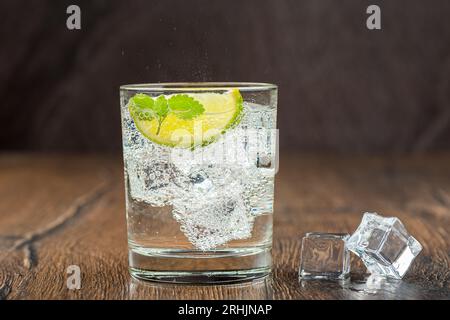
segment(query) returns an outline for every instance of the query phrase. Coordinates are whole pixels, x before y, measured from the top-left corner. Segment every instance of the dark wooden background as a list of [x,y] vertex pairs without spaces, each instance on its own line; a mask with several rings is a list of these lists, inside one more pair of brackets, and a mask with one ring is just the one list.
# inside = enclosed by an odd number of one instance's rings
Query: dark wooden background
[[[120,130],[118,88],[120,84],[165,81],[257,81],[272,82],[280,85],[279,122],[282,148],[344,152],[407,152],[450,148],[450,2],[446,0],[357,1],[353,0],[279,0],[213,1],[191,0],[146,1],[142,0],[112,1],[1,0],[0,5],[0,148],[9,150],[78,151],[120,151]],[[376,3],[382,8],[382,31],[368,31],[365,26],[367,5]],[[77,3],[82,9],[82,31],[66,30],[66,6]]]

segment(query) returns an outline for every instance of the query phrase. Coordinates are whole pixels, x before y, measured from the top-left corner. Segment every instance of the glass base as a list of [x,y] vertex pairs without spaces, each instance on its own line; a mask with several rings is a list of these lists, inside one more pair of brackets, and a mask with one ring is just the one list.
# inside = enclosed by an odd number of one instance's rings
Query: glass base
[[159,282],[163,282],[193,284],[202,284],[235,283],[249,281],[266,276],[271,272],[271,256],[270,247],[254,248],[218,250],[205,252],[185,250],[136,248],[130,249],[129,255],[130,265],[130,274],[136,279]]
[[270,268],[265,268],[241,271],[225,271],[203,272],[157,272],[130,268],[130,273],[133,278],[141,280],[156,282],[174,283],[195,284],[229,284],[250,281],[267,276],[270,272]]

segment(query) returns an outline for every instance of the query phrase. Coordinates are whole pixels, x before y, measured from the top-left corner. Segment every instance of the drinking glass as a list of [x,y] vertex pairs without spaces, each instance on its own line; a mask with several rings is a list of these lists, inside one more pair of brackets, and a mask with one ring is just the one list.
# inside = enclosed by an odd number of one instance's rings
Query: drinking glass
[[276,126],[277,88],[274,84],[256,83],[159,83],[126,85],[120,87],[126,205],[130,273],[135,278],[154,281],[192,283],[236,282],[265,276],[271,271],[272,228],[275,174],[277,170],[277,136]]

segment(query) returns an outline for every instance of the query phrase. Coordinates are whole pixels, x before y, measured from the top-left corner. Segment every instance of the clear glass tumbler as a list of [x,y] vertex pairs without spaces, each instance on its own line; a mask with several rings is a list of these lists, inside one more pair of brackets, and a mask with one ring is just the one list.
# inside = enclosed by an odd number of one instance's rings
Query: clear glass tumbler
[[257,83],[160,83],[127,85],[120,87],[128,237],[130,273],[136,278],[157,281],[195,283],[235,282],[265,276],[271,271],[272,225],[274,190],[274,179],[277,168],[277,140],[276,123],[277,87],[271,84]]

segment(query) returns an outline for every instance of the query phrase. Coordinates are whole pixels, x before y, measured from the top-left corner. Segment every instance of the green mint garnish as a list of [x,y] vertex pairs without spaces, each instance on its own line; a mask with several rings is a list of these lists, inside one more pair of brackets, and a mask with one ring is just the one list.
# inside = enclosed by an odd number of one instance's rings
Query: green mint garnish
[[201,114],[205,111],[205,110],[202,104],[193,98],[187,95],[183,94],[173,95],[169,100],[169,105],[170,111],[174,113],[178,118],[188,120],[192,119]]
[[165,118],[167,115],[169,111],[168,103],[166,98],[162,95],[157,98],[156,98],[155,102],[154,109],[157,115],[161,117],[161,118]]
[[173,113],[177,117],[184,120],[190,120],[202,114],[205,110],[202,104],[194,98],[184,94],[178,94],[171,96],[168,101],[162,94],[156,98],[153,98],[145,94],[137,94],[131,98],[129,102],[129,110],[140,119],[138,120],[153,120],[155,117],[158,121],[158,126],[156,134],[158,135],[160,131],[163,122],[169,113]]
[[158,117],[158,126],[156,134],[158,135],[159,134],[162,123],[165,119],[168,113],[169,113],[169,109],[167,101],[167,99],[163,96],[162,95],[155,99],[154,110]]
[[142,94],[138,94],[136,95],[130,99],[129,105],[130,111],[131,111],[141,120],[152,120],[156,115],[154,109],[154,100],[150,97],[148,95]]

